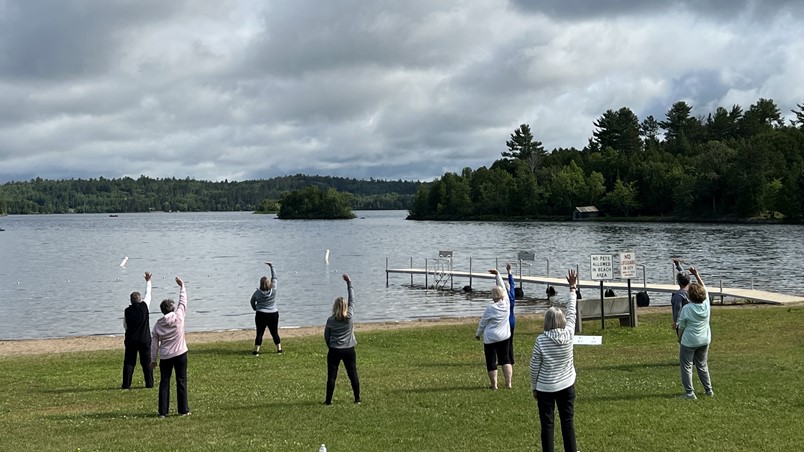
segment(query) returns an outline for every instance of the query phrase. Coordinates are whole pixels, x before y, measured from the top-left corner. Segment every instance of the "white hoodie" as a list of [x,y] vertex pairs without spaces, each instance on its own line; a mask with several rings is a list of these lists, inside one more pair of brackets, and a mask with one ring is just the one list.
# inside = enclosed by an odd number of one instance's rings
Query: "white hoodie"
[[491,344],[509,339],[511,335],[509,318],[510,312],[510,303],[506,289],[501,274],[496,274],[496,285],[503,288],[504,298],[498,302],[492,302],[487,307],[479,323],[476,335],[478,338],[482,333],[484,344]]

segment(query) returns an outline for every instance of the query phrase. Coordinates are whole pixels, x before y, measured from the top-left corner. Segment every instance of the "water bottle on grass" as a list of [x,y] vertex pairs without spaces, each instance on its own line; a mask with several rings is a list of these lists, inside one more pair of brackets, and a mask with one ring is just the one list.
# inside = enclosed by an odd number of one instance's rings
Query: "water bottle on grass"
[[327,452],[327,448],[326,448],[325,444],[321,444],[321,445],[318,452]]

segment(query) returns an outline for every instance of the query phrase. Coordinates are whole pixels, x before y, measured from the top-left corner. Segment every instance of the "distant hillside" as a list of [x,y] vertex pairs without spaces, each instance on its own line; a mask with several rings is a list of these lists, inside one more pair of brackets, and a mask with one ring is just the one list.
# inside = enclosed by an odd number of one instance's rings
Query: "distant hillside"
[[10,182],[0,185],[0,214],[59,213],[101,213],[163,211],[256,211],[264,201],[271,202],[278,201],[284,192],[294,191],[310,186],[322,189],[333,188],[340,192],[351,194],[352,208],[358,210],[377,209],[408,209],[421,182],[408,181],[363,180],[326,176],[311,176],[299,174],[268,179],[233,182],[215,182],[173,178],[155,179],[144,176],[135,179],[128,177],[117,179],[100,178],[59,180],[47,180],[38,178],[23,182]]

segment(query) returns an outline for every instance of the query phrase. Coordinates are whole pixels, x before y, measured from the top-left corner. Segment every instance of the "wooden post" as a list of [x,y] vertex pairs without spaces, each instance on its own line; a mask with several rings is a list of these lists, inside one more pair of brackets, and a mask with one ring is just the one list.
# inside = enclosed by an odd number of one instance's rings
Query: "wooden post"
[[389,285],[389,278],[388,265],[389,259],[387,256],[385,260],[386,280],[386,287],[390,286]]
[[[413,272],[411,272],[410,277],[410,286],[413,287],[414,283],[413,276]],[[411,271],[413,268],[413,258],[411,255],[410,260],[410,265]]]
[[425,258],[425,289],[428,290],[429,290],[428,274],[428,258]]
[[472,288],[472,257],[470,257],[469,260],[469,285],[470,291]]

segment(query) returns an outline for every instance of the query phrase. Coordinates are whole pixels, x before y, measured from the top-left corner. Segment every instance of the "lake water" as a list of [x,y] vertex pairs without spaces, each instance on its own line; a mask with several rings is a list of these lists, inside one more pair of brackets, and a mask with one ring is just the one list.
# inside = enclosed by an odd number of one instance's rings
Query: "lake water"
[[[277,269],[280,326],[324,325],[335,297],[347,294],[340,274],[349,272],[356,290],[356,321],[361,322],[481,315],[488,301],[487,293],[471,295],[410,288],[408,275],[391,275],[388,288],[384,270],[387,257],[391,267],[408,267],[412,256],[415,267],[424,267],[424,258],[435,258],[440,250],[453,250],[455,270],[467,270],[472,256],[474,272],[515,260],[519,251],[534,251],[536,260],[524,269],[524,274],[545,275],[549,259],[550,276],[556,277],[579,264],[582,278],[589,270],[589,255],[635,250],[641,278],[643,264],[648,282],[673,283],[669,256],[678,255],[700,268],[708,283],[734,287],[755,287],[793,294],[804,294],[804,275],[800,261],[804,253],[804,226],[554,222],[414,222],[404,220],[406,211],[364,211],[351,221],[282,221],[272,216],[247,213],[155,213],[108,215],[56,215],[0,217],[0,287],[0,339],[13,339],[122,334],[122,315],[131,291],[144,291],[143,271],[154,272],[152,323],[160,316],[158,305],[163,298],[178,298],[178,289],[172,278],[180,274],[187,283],[189,303],[188,332],[253,327],[253,313],[248,302],[262,275],[266,274],[265,260],[271,260]],[[518,303],[519,312],[544,311],[546,303],[533,299]],[[525,286],[526,297],[537,297],[544,293],[544,286]],[[668,304],[668,294],[652,295],[651,304]],[[475,289],[490,289],[491,281],[474,281]],[[125,255],[129,258],[125,267],[118,266]],[[468,281],[456,279],[456,289]],[[417,277],[415,282],[421,287],[424,278]],[[330,250],[328,264],[324,259],[326,250]]]

